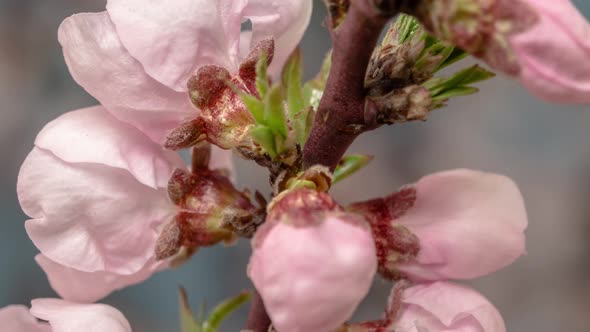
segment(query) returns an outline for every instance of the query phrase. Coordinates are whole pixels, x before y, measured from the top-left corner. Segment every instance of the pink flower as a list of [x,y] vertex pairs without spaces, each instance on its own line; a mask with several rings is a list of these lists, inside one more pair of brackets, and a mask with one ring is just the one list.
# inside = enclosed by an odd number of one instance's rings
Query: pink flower
[[537,96],[550,101],[564,103],[590,103],[590,66],[584,65],[590,57],[590,24],[570,0],[560,1],[532,0],[522,0],[533,10],[537,17],[536,22],[529,29],[511,36],[510,43],[519,61],[521,70],[518,76],[521,82]]
[[392,327],[395,332],[416,332],[420,331],[439,332],[505,332],[506,330],[503,319],[495,307],[483,296],[470,288],[456,284],[445,282],[436,282],[429,284],[422,284],[411,287],[405,290],[401,298],[401,304]]
[[[312,0],[291,1],[261,0],[177,0],[171,1],[109,0],[106,12],[76,14],[65,20],[59,30],[59,39],[62,44],[66,61],[74,79],[118,118],[136,126],[158,143],[162,143],[169,132],[197,114],[188,97],[187,82],[202,65],[219,65],[236,74],[239,63],[258,42],[270,36],[274,37],[276,45],[274,60],[270,68],[271,73],[278,73],[288,56],[298,43],[309,21],[312,5]],[[252,31],[241,33],[241,23],[248,19],[252,22]]]
[[[164,228],[179,217],[182,208],[188,228],[191,224],[191,208],[196,208],[205,216],[208,209],[195,205],[183,207],[170,200],[170,180],[175,171],[186,170],[186,165],[177,153],[165,150],[137,129],[112,117],[101,107],[93,107],[68,113],[48,124],[36,138],[35,147],[24,162],[18,178],[17,191],[22,208],[31,218],[25,225],[29,236],[42,253],[37,259],[57,292],[65,298],[78,301],[96,301],[116,289],[145,280],[154,272],[168,266],[168,261],[157,261],[156,246]],[[203,180],[215,188],[208,191],[211,197],[204,204],[212,205],[219,186],[223,188],[225,207],[233,204],[231,183],[215,171],[199,170]],[[195,195],[189,190],[179,193],[182,197]],[[207,238],[207,233],[199,233],[199,237]],[[229,229],[225,234],[231,237]],[[235,193],[240,200],[240,193]],[[181,190],[185,187],[174,187]]]
[[12,332],[51,332],[51,328],[48,324],[39,322],[29,313],[29,309],[27,307],[19,305],[12,305],[0,309],[0,325],[3,331]]
[[367,293],[374,277],[376,266],[374,244],[369,230],[364,221],[355,215],[339,212],[327,194],[322,194],[309,190],[299,190],[281,199],[279,206],[273,206],[280,211],[270,211],[269,219],[256,235],[253,245],[254,249],[249,266],[248,274],[259,292],[275,327],[282,332],[325,331],[333,331],[349,319],[357,306]]
[[470,0],[466,1],[450,0],[428,0],[422,2],[415,13],[428,30],[438,37],[450,42],[485,61],[492,67],[516,78],[535,95],[549,102],[590,104],[590,66],[584,65],[590,56],[590,24],[570,0],[555,1],[541,0]]
[[420,284],[408,288],[407,283],[402,281],[395,284],[390,295],[383,319],[344,325],[336,332],[423,332],[505,332],[506,330],[503,319],[495,307],[483,296],[470,288],[449,282],[439,282]]
[[149,261],[141,270],[131,274],[122,274],[106,271],[86,272],[59,264],[46,257],[42,254],[38,254],[35,258],[36,261],[46,274],[52,288],[60,297],[70,301],[81,303],[92,303],[100,300],[112,292],[147,280],[152,274],[168,267],[168,263],[164,261],[157,262],[154,260]]
[[49,322],[52,332],[68,332],[77,331],[100,332],[131,332],[132,330],[128,322],[121,312],[112,307],[101,304],[79,304],[57,299],[33,299],[30,312],[34,316],[38,318]]
[[469,279],[485,275],[509,265],[525,253],[525,242],[524,231],[527,225],[527,218],[522,196],[514,183],[505,176],[468,170],[453,170],[430,175],[386,198],[353,204],[350,209],[364,215],[371,224],[377,243],[380,273],[386,278],[397,278],[401,275],[417,280]]

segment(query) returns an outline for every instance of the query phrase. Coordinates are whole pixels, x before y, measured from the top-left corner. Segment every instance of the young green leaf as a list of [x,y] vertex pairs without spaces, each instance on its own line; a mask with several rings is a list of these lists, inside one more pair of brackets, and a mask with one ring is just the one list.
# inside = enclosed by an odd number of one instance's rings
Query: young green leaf
[[246,107],[249,110],[257,124],[264,124],[264,112],[265,106],[263,102],[254,96],[244,93],[240,93],[240,96]]
[[301,55],[299,49],[296,49],[291,55],[287,63],[283,72],[283,84],[286,88],[287,96],[287,104],[289,112],[289,119],[290,119],[296,134],[296,139],[298,143],[303,144],[305,141],[305,133],[306,129],[305,124],[307,109],[305,106],[301,84],[302,65],[301,67]]
[[280,85],[274,85],[270,90],[266,96],[265,101],[264,123],[277,135],[279,135],[283,138],[287,138],[287,122],[284,109],[282,92]]
[[428,89],[431,93],[433,100],[441,100],[456,96],[460,96],[477,92],[477,90],[469,85],[495,77],[495,74],[477,65],[475,65],[462,70],[447,78],[436,77],[424,83],[423,86]]
[[272,158],[276,158],[277,154],[275,139],[273,132],[269,127],[262,125],[258,125],[251,129],[250,134],[254,141],[260,145]]
[[244,292],[236,296],[223,302],[214,308],[209,316],[207,320],[203,325],[203,332],[216,332],[223,320],[243,304],[250,300],[252,295],[248,292]]
[[336,183],[348,177],[368,164],[373,158],[372,156],[364,155],[349,155],[342,158],[340,162],[337,166],[333,174],[332,184]]
[[406,14],[400,14],[397,19],[395,25],[397,32],[397,36],[399,44],[403,44],[404,43],[413,37],[420,28],[420,24],[418,20],[414,17]]
[[263,101],[269,89],[269,81],[267,73],[268,61],[268,56],[263,53],[257,63],[256,68],[256,87]]
[[203,332],[198,321],[194,317],[189,305],[187,295],[185,289],[181,287],[179,290],[180,317],[181,321],[181,332]]

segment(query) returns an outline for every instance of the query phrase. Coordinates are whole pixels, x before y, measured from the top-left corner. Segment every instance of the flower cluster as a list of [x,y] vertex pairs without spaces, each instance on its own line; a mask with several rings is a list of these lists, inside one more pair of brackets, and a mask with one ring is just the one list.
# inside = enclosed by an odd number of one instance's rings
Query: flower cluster
[[[30,311],[19,305],[0,309],[0,324],[12,331],[41,332],[70,332],[91,327],[92,331],[130,332],[132,327],[117,309],[95,303],[114,291],[144,281],[155,273],[181,264],[203,247],[232,242],[239,237],[252,238],[253,251],[247,270],[276,329],[281,332],[506,331],[501,315],[480,293],[449,280],[467,280],[490,274],[512,263],[525,252],[526,209],[519,190],[511,180],[501,175],[461,169],[432,174],[388,196],[344,206],[327,194],[332,184],[366,164],[370,158],[342,158],[338,168],[304,164],[303,149],[328,76],[326,71],[302,89],[299,54],[294,51],[311,18],[312,0],[257,0],[108,0],[106,12],[75,14],[61,24],[58,36],[71,74],[101,105],[66,113],[43,127],[19,173],[17,191],[22,210],[31,218],[25,224],[27,233],[40,252],[35,258],[61,299],[33,299]],[[554,101],[589,102],[590,72],[576,63],[587,58],[590,29],[568,1],[550,5],[531,0],[519,2],[514,13],[507,13],[506,1],[421,1],[414,13],[432,33],[454,44],[449,47],[425,34],[404,38],[400,22],[393,42],[381,48],[383,56],[370,66],[368,90],[401,96],[415,103],[390,102],[389,108],[408,111],[423,105],[424,112],[403,114],[402,120],[423,119],[430,108],[441,107],[448,98],[477,90],[468,85],[493,76],[477,66],[446,80],[430,80],[434,72],[463,56],[454,46],[461,47],[515,77],[541,96]],[[272,200],[235,188],[230,148],[271,170]],[[348,322],[378,275],[394,283],[383,319],[359,323]],[[363,8],[358,2],[328,1],[333,12],[344,16],[349,6]],[[343,132],[401,121],[393,119],[338,129]],[[421,78],[401,89],[399,72]],[[192,155],[188,164],[175,150],[190,148]],[[411,54],[402,65],[391,54]],[[327,112],[318,121],[328,127],[332,122]],[[545,32],[556,27],[568,38]],[[251,21],[251,31],[242,31],[242,22]],[[430,82],[430,90],[414,85]],[[371,116],[368,102],[364,121]],[[342,33],[334,25],[332,34]]]
[[[231,241],[251,223],[256,211],[248,195],[235,189],[231,181],[233,170],[231,152],[201,144],[193,149],[191,168],[176,152],[165,149],[166,138],[188,121],[205,116],[207,110],[197,108],[191,102],[194,92],[189,91],[191,79],[205,68],[214,66],[230,72],[254,70],[250,53],[260,42],[278,46],[269,72],[276,75],[300,39],[309,21],[312,1],[196,1],[178,0],[167,2],[109,0],[105,12],[76,14],[66,19],[59,28],[59,37],[67,64],[74,79],[102,104],[97,106],[69,112],[48,124],[38,135],[34,147],[21,168],[17,188],[21,208],[32,218],[26,224],[27,233],[41,252],[35,259],[47,275],[52,287],[64,300],[34,300],[31,313],[52,325],[39,324],[20,307],[6,307],[0,317],[3,326],[13,324],[18,331],[71,331],[91,326],[97,331],[132,331],[120,312],[106,306],[85,304],[100,300],[113,291],[145,280],[155,273],[181,262],[201,247]],[[251,20],[251,31],[241,31],[241,22]]]
[[267,222],[257,233],[253,243],[254,251],[249,268],[249,275],[260,292],[278,331],[334,331],[347,321],[367,293],[377,270],[384,279],[397,280],[384,320],[342,326],[343,331],[410,331],[424,329],[428,331],[457,331],[469,327],[476,331],[505,331],[504,324],[499,313],[485,298],[469,288],[448,282],[449,279],[471,279],[494,272],[510,264],[524,253],[524,233],[527,223],[526,213],[521,195],[514,183],[504,176],[468,170],[453,170],[428,176],[387,197],[352,204],[345,209],[332,200],[327,194],[308,189],[297,189],[279,196],[271,203]]

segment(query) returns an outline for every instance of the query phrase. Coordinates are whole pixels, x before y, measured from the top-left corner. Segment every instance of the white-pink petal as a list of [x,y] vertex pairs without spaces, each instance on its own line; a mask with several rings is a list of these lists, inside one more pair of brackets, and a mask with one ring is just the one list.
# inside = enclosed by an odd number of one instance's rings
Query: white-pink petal
[[590,67],[585,63],[590,56],[590,22],[579,12],[571,1],[524,0],[538,17],[538,21],[528,30],[522,33],[516,34],[510,38],[510,43],[518,57],[521,67],[520,80],[526,86],[537,96],[548,101],[564,103],[590,103]]
[[269,72],[275,75],[279,74],[283,66],[291,53],[298,45],[310,21],[313,4],[313,0],[250,0],[244,11],[243,15],[252,22],[252,32],[250,48],[252,48],[260,41],[267,37],[272,36],[275,40],[275,51],[271,65],[269,67]]
[[57,299],[36,299],[31,302],[32,305],[30,311],[37,318],[48,321],[52,328],[52,332],[76,332],[80,331],[91,332],[132,332],[131,326],[121,312],[114,308],[103,304],[79,304]]
[[[140,140],[138,130],[130,126],[116,124],[98,117],[112,117],[107,113],[92,109],[83,109],[60,117],[43,130],[38,140],[40,147],[35,147],[23,164],[18,178],[17,191],[22,208],[32,219],[26,222],[27,232],[32,240],[45,256],[62,265],[86,272],[102,271],[123,274],[133,274],[141,270],[154,255],[154,248],[158,233],[162,226],[169,221],[177,210],[168,199],[166,187],[161,187],[172,174],[178,160],[146,137]],[[79,132],[71,134],[72,141],[64,141],[67,129],[73,129],[80,124]],[[103,140],[114,147],[101,146]],[[89,153],[83,153],[83,149],[90,149]],[[114,137],[121,141],[110,141]],[[96,122],[86,121],[93,118]],[[110,125],[114,127],[99,128]]]
[[430,175],[423,178],[416,184],[417,196],[415,204],[408,212],[395,222],[405,226],[420,239],[420,250],[418,256],[409,262],[400,264],[398,268],[414,279],[436,280],[443,279],[466,279],[478,277],[493,272],[510,264],[525,253],[525,242],[524,231],[527,226],[527,217],[522,196],[514,182],[508,178],[500,175],[463,169],[443,172]]
[[470,288],[456,284],[445,282],[436,282],[428,284],[420,284],[409,288],[404,291],[401,301],[401,308],[393,327],[396,332],[419,332],[423,331],[436,332],[505,332],[506,330],[503,319],[495,307],[483,296]]
[[348,216],[356,222],[345,221],[340,216],[329,216],[317,225],[297,226],[284,223],[273,225],[271,230],[261,238],[257,238],[249,266],[248,274],[260,293],[274,325],[279,332],[332,331],[348,320],[360,302],[368,292],[376,271],[375,249],[369,229],[363,225],[363,221],[354,216]]
[[104,107],[98,106],[67,113],[46,125],[38,135],[34,144],[39,148],[50,152],[63,161],[70,163],[93,163],[126,170],[141,183],[155,189],[166,188],[171,173],[177,168],[186,168],[184,161],[177,153],[163,149],[149,140],[144,134],[135,128],[108,115]]
[[238,68],[238,48],[241,19],[241,13],[248,0],[172,0],[168,1],[152,0],[108,0],[107,10],[116,26],[119,36],[125,47],[143,66],[147,73],[162,83],[177,91],[187,91],[186,83],[199,67],[206,64],[215,64],[230,68]]
[[47,275],[49,282],[54,291],[62,298],[66,300],[81,303],[92,303],[100,300],[114,291],[145,281],[154,273],[168,265],[162,262],[149,261],[143,268],[134,274],[126,275],[122,275],[110,272],[85,272],[66,267],[52,261],[42,254],[38,254],[35,258],[36,261]]
[[51,328],[45,323],[41,323],[34,317],[30,313],[27,307],[20,305],[11,305],[6,307],[0,308],[0,326],[2,331],[9,332],[51,332]]
[[108,14],[102,12],[76,14],[66,19],[60,26],[58,36],[63,49],[65,60],[74,79],[111,112],[118,118],[130,123],[141,129],[156,142],[162,143],[167,134],[187,118],[197,114],[197,110],[193,108],[186,93],[177,92],[149,76],[140,62],[133,57],[123,45]]

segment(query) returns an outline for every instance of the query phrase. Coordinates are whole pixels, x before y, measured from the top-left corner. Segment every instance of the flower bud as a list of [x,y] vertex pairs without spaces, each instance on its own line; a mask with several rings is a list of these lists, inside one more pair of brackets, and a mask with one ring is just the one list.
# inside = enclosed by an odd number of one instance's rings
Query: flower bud
[[205,140],[224,149],[230,149],[246,143],[251,128],[254,124],[254,119],[240,97],[240,92],[257,96],[256,83],[256,65],[259,59],[264,56],[270,62],[274,53],[274,43],[272,39],[266,39],[261,41],[243,61],[236,75],[232,75],[227,69],[217,65],[207,65],[200,67],[188,82],[188,90],[192,102],[201,112],[197,118],[189,120],[174,130],[168,135],[165,146],[172,149],[180,149],[189,147],[200,141]]
[[583,65],[590,55],[590,24],[569,0],[559,1],[527,0],[428,0],[421,2],[414,13],[431,33],[460,47],[471,54],[484,60],[492,67],[517,78],[535,95],[548,101],[564,103],[590,103],[590,67]]
[[508,265],[524,254],[525,246],[524,231],[527,225],[527,217],[522,197],[517,187],[510,179],[499,175],[468,170],[454,170],[433,174],[425,177],[412,186],[408,186],[386,198],[353,204],[349,209],[365,216],[370,223],[376,243],[379,263],[379,272],[386,278],[395,279],[401,276],[417,280],[469,279],[492,273]]
[[252,220],[256,209],[245,194],[235,189],[227,177],[221,172],[204,169],[199,169],[194,174],[178,168],[171,177],[168,187],[168,193],[171,201],[181,209],[169,224],[164,227],[159,237],[156,247],[156,258],[161,259],[173,256],[183,247],[194,250],[200,247],[213,245],[222,241],[229,242],[233,241],[236,235],[235,231],[239,231],[247,227]]
[[327,194],[305,189],[299,189],[284,196],[271,208],[267,221],[257,233],[253,242],[254,249],[249,266],[248,273],[260,294],[276,329],[282,332],[333,331],[349,319],[357,306],[367,293],[370,287],[376,270],[375,251],[370,231],[365,222],[360,217],[342,212]]

